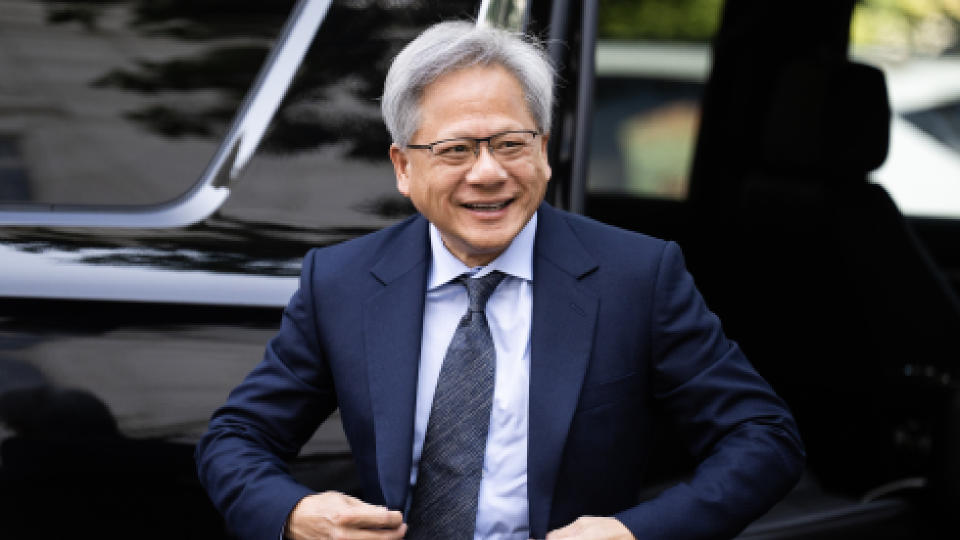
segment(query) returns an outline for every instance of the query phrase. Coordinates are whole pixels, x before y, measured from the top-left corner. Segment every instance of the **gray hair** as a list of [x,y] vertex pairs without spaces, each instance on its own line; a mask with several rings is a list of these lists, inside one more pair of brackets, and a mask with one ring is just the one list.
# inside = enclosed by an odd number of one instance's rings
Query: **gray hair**
[[480,26],[464,21],[449,21],[431,26],[410,43],[395,57],[387,74],[381,104],[383,118],[395,144],[405,147],[420,126],[420,102],[425,88],[442,75],[471,66],[501,65],[517,78],[523,91],[527,107],[540,133],[549,133],[553,101],[553,86],[554,70],[540,44],[519,34],[500,29]]

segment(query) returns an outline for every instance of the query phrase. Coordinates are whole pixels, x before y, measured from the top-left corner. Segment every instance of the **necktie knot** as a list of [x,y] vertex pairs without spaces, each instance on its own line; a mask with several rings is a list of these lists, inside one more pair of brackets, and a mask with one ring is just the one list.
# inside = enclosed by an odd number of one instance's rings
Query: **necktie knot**
[[493,271],[488,274],[479,278],[472,278],[466,275],[463,275],[456,279],[466,287],[469,300],[469,312],[483,312],[486,304],[492,293],[505,276],[505,274],[499,271]]

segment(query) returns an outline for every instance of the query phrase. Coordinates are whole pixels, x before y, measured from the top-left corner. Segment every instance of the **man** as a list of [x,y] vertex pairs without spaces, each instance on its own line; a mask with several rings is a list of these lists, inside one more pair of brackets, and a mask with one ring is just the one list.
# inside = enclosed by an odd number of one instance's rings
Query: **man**
[[[390,149],[399,191],[411,199],[420,214],[384,231],[307,254],[299,288],[285,312],[281,330],[269,344],[264,359],[217,412],[197,451],[200,477],[234,531],[247,538],[378,538],[588,539],[711,538],[732,536],[781,497],[794,484],[802,468],[803,450],[788,409],[725,336],[693,285],[675,245],[561,212],[541,203],[551,171],[546,156],[552,101],[552,71],[539,47],[507,32],[460,23],[441,23],[425,31],[396,57],[387,76],[381,107],[394,142]],[[364,502],[333,491],[315,494],[289,477],[285,464],[337,406],[364,485]],[[672,422],[700,463],[693,475],[650,501],[636,502],[655,421]]]

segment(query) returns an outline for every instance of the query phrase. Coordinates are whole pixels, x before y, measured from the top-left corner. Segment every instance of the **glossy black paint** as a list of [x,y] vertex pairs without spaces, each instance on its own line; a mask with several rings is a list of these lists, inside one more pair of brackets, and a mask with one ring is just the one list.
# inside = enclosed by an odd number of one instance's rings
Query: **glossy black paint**
[[[0,493],[0,538],[60,538],[77,535],[107,538],[222,538],[228,536],[195,480],[191,452],[211,412],[260,357],[265,344],[278,325],[286,292],[295,286],[301,258],[310,247],[338,242],[378,229],[412,212],[410,205],[395,195],[385,150],[388,142],[375,112],[385,62],[416,27],[450,16],[470,16],[469,3],[421,3],[401,14],[383,2],[339,2],[319,32],[318,45],[284,103],[272,133],[220,212],[194,227],[170,229],[0,227],[0,253],[16,254],[31,265],[17,272],[51,272],[49,281],[9,288],[12,258],[0,261]],[[788,7],[761,0],[728,0],[716,50],[722,51],[705,97],[705,116],[693,172],[696,189],[685,202],[583,193],[576,178],[577,148],[573,134],[588,127],[579,111],[583,46],[591,41],[581,2],[531,2],[530,30],[548,39],[564,84],[559,88],[556,127],[550,149],[554,175],[548,198],[561,208],[584,196],[586,214],[617,225],[679,241],[709,302],[724,317],[732,308],[726,293],[730,264],[727,248],[742,241],[728,225],[738,206],[732,189],[757,162],[757,128],[771,92],[771,75],[787,59],[820,50],[836,57],[844,53],[852,1],[821,0]],[[903,363],[913,371],[897,373],[900,397],[879,393],[865,416],[862,401],[850,422],[884,447],[897,436],[891,469],[866,471],[853,490],[842,473],[816,462],[796,494],[743,536],[747,538],[936,538],[936,526],[957,531],[949,502],[958,500],[957,401],[951,369],[928,370],[923,358]],[[292,2],[49,2],[50,22],[96,29],[114,4],[130,7],[136,32],[204,42],[240,35],[263,43],[219,47],[201,55],[115,67],[95,79],[93,88],[145,97],[214,90],[227,97],[201,110],[186,110],[176,100],[127,110],[123,119],[152,137],[214,144],[224,130]],[[308,486],[356,491],[353,465],[335,417],[320,430],[291,469]],[[959,224],[951,220],[911,220],[911,225],[955,287],[960,289]],[[639,496],[650,496],[682,475],[690,460],[666,444],[650,467],[650,483]],[[905,476],[920,477],[939,471],[925,487],[907,487],[870,504],[861,504],[862,488]],[[32,199],[27,166],[1,177],[0,194],[8,200]],[[224,284],[215,301],[184,298],[181,285],[197,276]],[[885,377],[866,363],[843,383],[868,387]],[[728,330],[738,340],[768,314],[758,312],[753,319],[730,319]],[[851,375],[843,365],[818,364],[812,373],[826,381]],[[834,402],[813,413],[842,419],[851,413]],[[402,17],[394,36],[377,30],[396,16]],[[845,441],[817,452],[846,457]],[[21,152],[14,139],[0,139],[0,151]],[[802,427],[816,437],[839,433],[808,424]],[[57,295],[54,281],[67,283],[71,296]],[[800,396],[807,406],[822,395]],[[784,375],[768,362],[771,378]],[[341,55],[346,42],[355,55]]]

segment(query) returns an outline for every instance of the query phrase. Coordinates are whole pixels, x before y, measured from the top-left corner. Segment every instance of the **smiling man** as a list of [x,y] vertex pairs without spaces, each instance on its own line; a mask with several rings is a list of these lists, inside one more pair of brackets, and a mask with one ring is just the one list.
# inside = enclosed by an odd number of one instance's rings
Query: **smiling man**
[[[551,171],[546,157],[554,76],[541,48],[520,36],[463,22],[436,24],[412,42],[394,59],[385,83],[382,112],[394,142],[389,151],[399,189],[420,212],[400,224],[362,238],[308,253],[299,286],[262,361],[215,414],[197,452],[200,477],[232,529],[243,538],[474,539],[627,539],[729,538],[765,511],[794,484],[802,468],[803,450],[790,412],[724,333],[696,290],[676,245],[558,211],[542,202]],[[286,466],[322,421],[338,406],[364,488],[363,501],[332,491],[316,493],[292,480]],[[691,476],[649,501],[637,501],[655,422],[671,422],[699,464]]]
[[[498,64],[467,67],[442,75],[424,89],[421,97],[419,129],[413,134],[416,139],[436,142],[421,144],[391,145],[390,154],[396,171],[398,188],[439,231],[444,245],[456,258],[470,266],[486,265],[506,249],[535,213],[544,196],[551,171],[546,158],[547,136],[528,109],[521,84],[510,71]],[[475,134],[493,134],[483,137]]]

